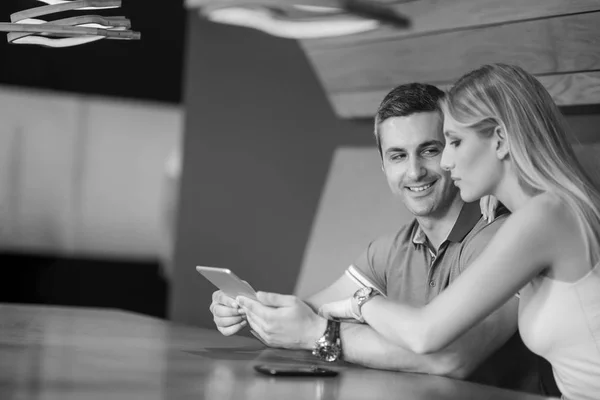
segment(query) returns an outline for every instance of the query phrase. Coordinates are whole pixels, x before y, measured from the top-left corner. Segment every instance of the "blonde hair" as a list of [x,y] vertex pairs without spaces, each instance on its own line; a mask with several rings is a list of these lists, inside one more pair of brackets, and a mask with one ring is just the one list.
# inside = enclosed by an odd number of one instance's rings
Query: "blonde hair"
[[600,193],[577,159],[571,144],[576,139],[569,134],[564,118],[548,92],[537,79],[519,67],[502,64],[484,65],[460,78],[450,90],[443,106],[444,112],[457,122],[483,135],[491,135],[498,126],[505,132],[510,155],[520,183],[524,190],[534,193],[545,192],[553,193],[566,202],[574,212],[583,234],[590,262],[594,265],[600,258]]

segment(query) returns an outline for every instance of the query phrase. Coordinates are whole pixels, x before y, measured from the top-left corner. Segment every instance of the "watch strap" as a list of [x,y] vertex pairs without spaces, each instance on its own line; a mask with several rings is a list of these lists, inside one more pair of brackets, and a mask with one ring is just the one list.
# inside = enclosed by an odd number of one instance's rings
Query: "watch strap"
[[335,361],[341,358],[342,348],[340,329],[340,322],[336,320],[327,320],[327,326],[323,336],[317,340],[313,349],[312,354],[326,361],[331,362]]
[[370,287],[364,287],[358,290],[355,294],[352,299],[352,311],[355,316],[355,318],[361,322],[365,322],[364,318],[362,314],[362,306],[376,296],[381,295],[381,293],[378,289],[368,286]]

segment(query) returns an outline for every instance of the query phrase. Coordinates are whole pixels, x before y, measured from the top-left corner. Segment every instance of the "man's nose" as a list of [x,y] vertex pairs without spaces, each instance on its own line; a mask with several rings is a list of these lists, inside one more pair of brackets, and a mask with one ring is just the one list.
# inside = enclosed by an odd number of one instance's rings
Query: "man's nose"
[[426,170],[423,166],[421,160],[415,158],[410,161],[408,173],[408,177],[413,180],[417,180],[425,175],[426,175]]
[[445,148],[443,152],[442,151],[442,156],[440,160],[440,165],[443,170],[449,171],[454,168],[454,164],[449,153]]

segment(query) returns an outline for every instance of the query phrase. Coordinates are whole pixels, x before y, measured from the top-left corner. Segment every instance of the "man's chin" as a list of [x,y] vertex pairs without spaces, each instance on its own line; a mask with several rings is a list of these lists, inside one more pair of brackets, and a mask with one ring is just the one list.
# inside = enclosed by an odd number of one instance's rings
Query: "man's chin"
[[428,203],[423,202],[422,204],[415,204],[411,202],[412,203],[405,203],[405,205],[409,212],[415,216],[419,217],[420,216],[426,216],[432,213],[434,206],[435,205],[431,202],[426,202]]

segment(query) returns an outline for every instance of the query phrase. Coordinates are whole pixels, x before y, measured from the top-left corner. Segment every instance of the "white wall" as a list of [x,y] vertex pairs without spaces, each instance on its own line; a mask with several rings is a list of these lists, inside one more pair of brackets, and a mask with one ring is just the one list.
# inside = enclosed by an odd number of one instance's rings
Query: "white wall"
[[391,194],[381,167],[379,155],[376,146],[370,147],[340,147],[335,151],[307,245],[294,293],[301,297],[306,297],[334,282],[345,270],[366,248],[371,241],[384,234],[393,232],[403,225],[411,221],[413,217],[400,201]]
[[165,164],[168,154],[179,147],[182,134],[183,110],[178,106],[30,90],[0,87],[0,250],[6,250],[128,258],[156,258],[162,237],[160,215]]

